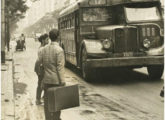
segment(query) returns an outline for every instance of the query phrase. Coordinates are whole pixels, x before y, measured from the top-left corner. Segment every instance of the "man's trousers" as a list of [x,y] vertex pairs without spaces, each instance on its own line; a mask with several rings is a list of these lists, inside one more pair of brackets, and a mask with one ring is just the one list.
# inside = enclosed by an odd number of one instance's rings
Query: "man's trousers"
[[38,76],[38,83],[36,95],[36,99],[39,100],[41,99],[42,88],[41,87],[42,80],[41,76]]

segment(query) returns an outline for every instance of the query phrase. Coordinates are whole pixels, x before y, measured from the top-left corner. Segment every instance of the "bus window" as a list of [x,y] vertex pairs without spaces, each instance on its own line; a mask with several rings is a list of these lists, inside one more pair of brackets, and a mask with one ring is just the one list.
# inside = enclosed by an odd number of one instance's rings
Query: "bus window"
[[71,20],[71,28],[74,28],[74,17],[72,17]]
[[67,21],[64,21],[64,29],[68,28],[67,27]]
[[[114,6],[113,11],[115,11],[115,13],[113,13],[113,23],[116,25],[124,24],[125,22],[124,10],[123,7],[117,6],[119,7],[115,7]],[[117,13],[117,14],[116,15],[116,13]]]
[[89,21],[108,21],[109,17],[108,9],[106,8],[84,8],[83,11],[83,21],[87,22],[87,21],[91,22]]
[[156,7],[146,8],[129,8],[125,7],[126,16],[128,21],[132,22],[139,21],[154,20],[160,20],[160,15],[158,9]]
[[70,20],[67,20],[67,29],[71,28],[70,27]]
[[91,5],[105,5],[106,4],[106,0],[90,0],[89,3]]
[[62,29],[64,29],[64,22],[62,22]]
[[69,28],[71,28],[71,19],[69,19]]
[[75,22],[75,26],[78,27],[79,27],[79,16],[77,11],[76,13]]

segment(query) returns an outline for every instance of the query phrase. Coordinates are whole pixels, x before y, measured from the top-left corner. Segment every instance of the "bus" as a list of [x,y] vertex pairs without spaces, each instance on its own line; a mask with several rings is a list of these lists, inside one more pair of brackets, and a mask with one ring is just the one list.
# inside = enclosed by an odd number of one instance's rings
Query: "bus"
[[76,66],[81,69],[83,78],[88,81],[90,81],[94,75],[95,69],[100,68],[105,68],[124,67],[135,68],[146,67],[148,72],[149,77],[152,79],[160,79],[163,73],[164,59],[164,23],[161,10],[161,5],[160,0],[78,0],[60,12],[58,20],[58,25],[60,37],[60,46],[64,49],[66,62],[68,62]]

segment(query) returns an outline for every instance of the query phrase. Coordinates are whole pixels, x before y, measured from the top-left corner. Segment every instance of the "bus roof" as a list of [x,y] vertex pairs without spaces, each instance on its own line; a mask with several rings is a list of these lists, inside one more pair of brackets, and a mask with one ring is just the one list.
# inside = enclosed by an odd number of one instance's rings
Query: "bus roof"
[[[110,6],[122,4],[131,3],[146,2],[160,2],[160,0],[77,0],[77,1],[71,4],[66,8],[60,12],[60,17],[62,17],[75,11],[78,9],[80,8],[78,7],[84,7],[97,6],[101,6],[98,4],[99,3],[103,3],[101,2],[104,1],[105,1],[106,5],[105,3],[104,6]],[[96,4],[93,3],[96,3],[92,1],[97,1],[99,2]],[[90,2],[93,2],[91,6],[90,3]],[[102,5],[104,4],[100,4]]]

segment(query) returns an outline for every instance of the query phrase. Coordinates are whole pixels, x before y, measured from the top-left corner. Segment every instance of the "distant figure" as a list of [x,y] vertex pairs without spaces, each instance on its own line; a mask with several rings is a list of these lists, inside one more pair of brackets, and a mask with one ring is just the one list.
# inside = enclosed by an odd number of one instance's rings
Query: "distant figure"
[[47,92],[48,88],[61,86],[65,85],[64,74],[64,52],[62,48],[60,47],[58,41],[57,43],[58,35],[58,30],[56,29],[54,29],[49,32],[49,38],[51,39],[51,43],[39,51],[39,63],[43,65],[44,71],[44,76],[43,80],[44,86],[44,94],[45,92],[44,99],[44,103],[45,119],[48,120],[61,120],[60,117],[61,111],[55,112],[52,113],[48,111],[48,94]]
[[17,49],[21,49],[23,52],[23,49],[26,49],[25,41],[25,37],[24,34],[21,34],[21,35],[17,41],[15,42],[17,42],[16,49],[17,52]]
[[20,39],[23,43],[24,45],[25,43],[25,38],[24,34],[21,34]]
[[[38,105],[42,104],[41,100],[42,88],[42,81],[44,73],[43,67],[42,64],[39,64],[38,59],[35,64],[35,71],[38,77],[38,84],[36,94],[36,105]],[[39,40],[39,41],[41,44],[39,48],[39,51],[41,51],[41,50],[44,46],[48,44],[48,34],[43,34],[45,35],[41,35],[38,40]]]
[[161,98],[162,97],[164,97],[164,85],[160,93]]

